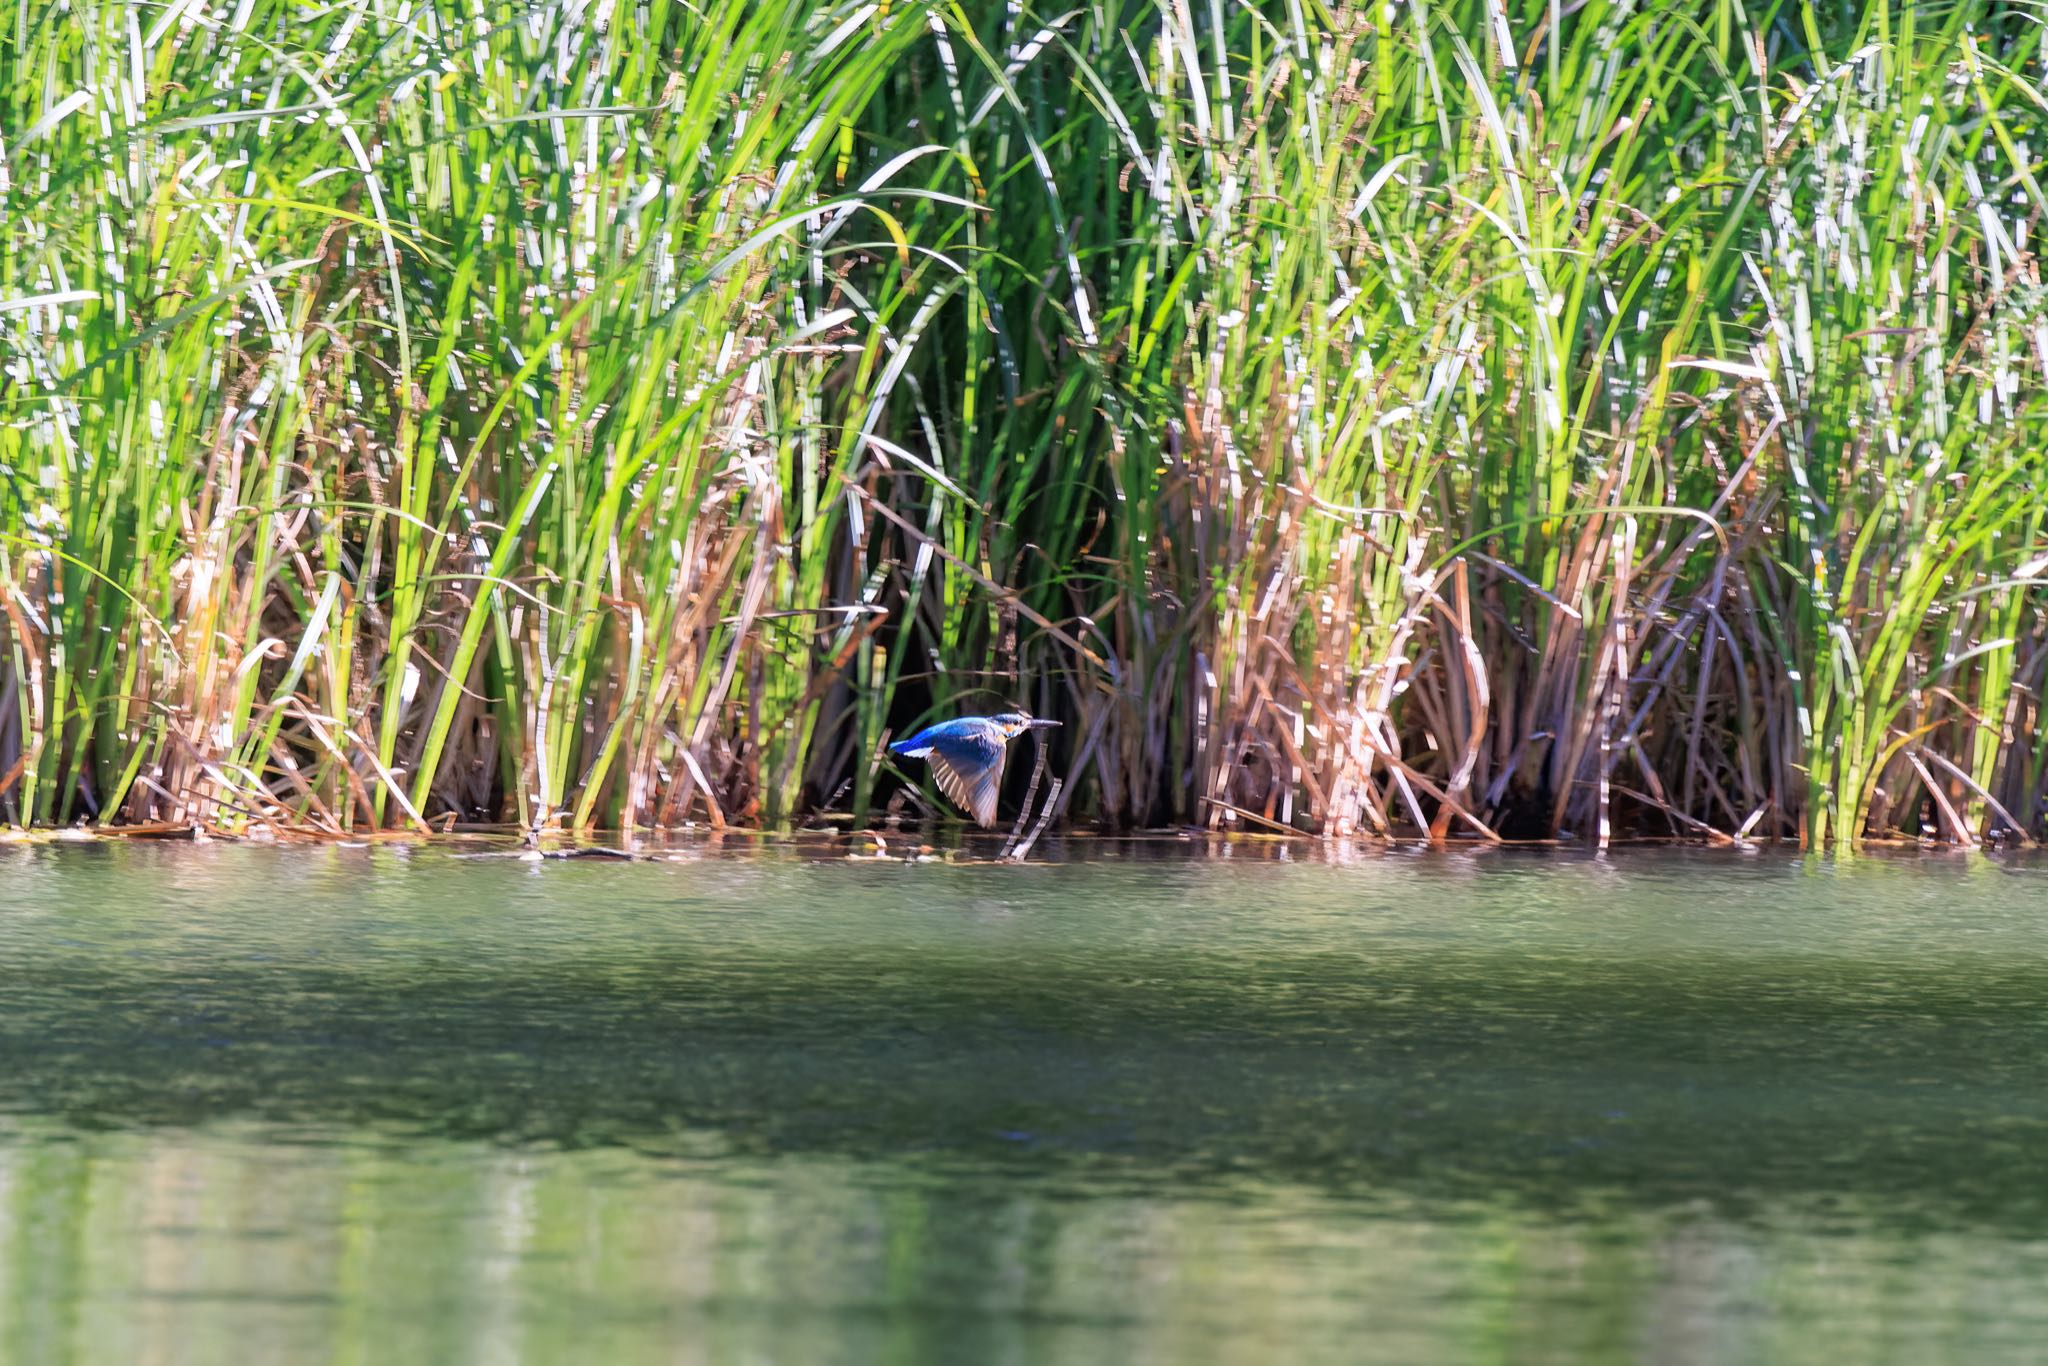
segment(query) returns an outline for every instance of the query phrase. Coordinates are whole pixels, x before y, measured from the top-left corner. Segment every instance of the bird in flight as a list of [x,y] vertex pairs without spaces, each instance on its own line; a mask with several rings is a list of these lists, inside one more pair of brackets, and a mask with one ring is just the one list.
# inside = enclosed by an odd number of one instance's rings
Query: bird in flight
[[1009,740],[1029,730],[1058,727],[1058,721],[1037,719],[1020,710],[984,717],[968,716],[939,723],[889,747],[891,755],[926,760],[942,793],[967,811],[984,829],[996,824],[998,800]]

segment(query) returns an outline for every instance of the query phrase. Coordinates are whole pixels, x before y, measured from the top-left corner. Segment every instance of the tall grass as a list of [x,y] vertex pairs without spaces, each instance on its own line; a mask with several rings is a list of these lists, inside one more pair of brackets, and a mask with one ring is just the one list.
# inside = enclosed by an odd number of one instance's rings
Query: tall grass
[[1904,832],[1961,843],[2042,833],[2042,500],[2048,309],[2033,252],[2048,118],[2032,12],[1996,5],[1414,4],[1106,0],[1069,10],[975,3],[234,4],[145,7],[85,2],[18,10],[1,51],[0,799],[19,822],[150,821],[341,830],[474,819],[569,825],[779,824],[831,809],[870,819],[919,808],[879,758],[886,737],[933,715],[1015,701],[1059,718],[1060,813],[1075,822],[1485,838],[1652,833],[1843,843]]

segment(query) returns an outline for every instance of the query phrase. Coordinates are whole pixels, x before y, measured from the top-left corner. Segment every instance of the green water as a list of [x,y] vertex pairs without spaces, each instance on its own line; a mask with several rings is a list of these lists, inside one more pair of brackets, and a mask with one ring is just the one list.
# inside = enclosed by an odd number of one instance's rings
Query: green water
[[1953,858],[1830,865],[1768,854],[1372,855],[1341,863],[1114,845],[1089,860],[1019,867],[852,863],[787,852],[629,863],[462,858],[446,850],[87,846],[0,849],[0,1359],[13,1362],[301,1363],[1667,1361],[2048,1361],[2048,864]]

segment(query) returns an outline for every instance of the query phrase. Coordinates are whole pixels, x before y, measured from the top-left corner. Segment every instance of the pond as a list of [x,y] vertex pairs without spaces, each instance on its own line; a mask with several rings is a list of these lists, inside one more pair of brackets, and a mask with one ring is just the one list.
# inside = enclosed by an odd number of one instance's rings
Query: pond
[[0,1356],[36,1362],[952,1362],[2042,1360],[2048,1341],[2048,864],[1974,857],[1817,862],[1769,852],[1315,854],[1302,846],[1067,843],[1033,864],[859,862],[798,849],[531,863],[457,847],[162,846],[112,842],[0,848]]

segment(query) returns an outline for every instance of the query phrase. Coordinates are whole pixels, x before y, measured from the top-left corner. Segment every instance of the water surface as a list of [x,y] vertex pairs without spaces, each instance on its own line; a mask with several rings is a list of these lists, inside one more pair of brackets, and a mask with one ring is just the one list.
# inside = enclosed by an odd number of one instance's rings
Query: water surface
[[1500,852],[1313,860],[1264,846],[1197,858],[1171,846],[1105,846],[1086,859],[1019,866],[856,862],[790,850],[633,863],[466,858],[456,849],[93,845],[0,849],[0,1360],[95,1362],[946,1362],[2048,1360],[2048,864],[1952,858],[1826,864],[1770,854],[1640,852],[1603,860]]

